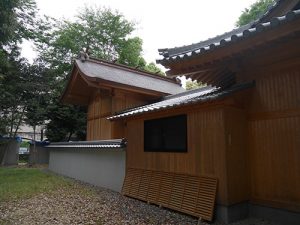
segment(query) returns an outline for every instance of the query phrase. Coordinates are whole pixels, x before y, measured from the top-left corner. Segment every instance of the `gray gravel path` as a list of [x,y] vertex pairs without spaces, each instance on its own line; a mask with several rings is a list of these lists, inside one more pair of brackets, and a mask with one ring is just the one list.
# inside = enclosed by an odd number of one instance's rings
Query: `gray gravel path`
[[[140,201],[122,196],[118,193],[105,189],[84,184],[77,182],[72,182],[68,187],[64,187],[53,192],[45,194],[40,194],[28,199],[19,200],[4,202],[0,202],[0,224],[34,225],[37,224],[86,224],[109,225],[119,225],[123,224],[138,225],[155,224],[163,225],[180,224],[188,225],[197,224],[197,219],[183,214],[160,208],[154,205],[149,205]],[[277,224],[259,219],[248,219],[231,225],[277,225]],[[212,223],[215,225],[222,225],[219,223]],[[204,225],[208,223],[201,223]]]

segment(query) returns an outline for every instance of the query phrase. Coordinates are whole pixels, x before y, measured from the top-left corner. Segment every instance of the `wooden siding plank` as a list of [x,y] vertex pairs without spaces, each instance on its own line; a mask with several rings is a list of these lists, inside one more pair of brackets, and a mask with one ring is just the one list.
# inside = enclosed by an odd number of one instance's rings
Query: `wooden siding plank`
[[[126,129],[128,142],[127,151],[127,168],[138,168],[148,170],[152,170],[165,172],[178,173],[201,176],[210,176],[217,177],[219,181],[218,197],[218,203],[223,204],[227,204],[227,192],[225,158],[225,152],[224,119],[222,108],[218,108],[214,109],[197,110],[187,114],[187,121],[188,149],[187,153],[174,153],[148,152],[144,152],[144,119],[128,120]],[[169,116],[174,116],[179,114],[175,111],[169,113]],[[157,116],[147,117],[147,119],[161,118]]]

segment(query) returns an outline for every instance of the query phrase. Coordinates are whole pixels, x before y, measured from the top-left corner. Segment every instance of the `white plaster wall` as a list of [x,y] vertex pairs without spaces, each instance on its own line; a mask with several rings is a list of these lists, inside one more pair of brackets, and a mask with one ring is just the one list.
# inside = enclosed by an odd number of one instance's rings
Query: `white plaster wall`
[[122,186],[125,175],[125,151],[121,150],[107,149],[95,150],[87,148],[88,149],[68,149],[61,148],[57,149],[50,149],[49,168],[50,170],[56,173],[63,175],[95,185],[113,190],[121,193]]

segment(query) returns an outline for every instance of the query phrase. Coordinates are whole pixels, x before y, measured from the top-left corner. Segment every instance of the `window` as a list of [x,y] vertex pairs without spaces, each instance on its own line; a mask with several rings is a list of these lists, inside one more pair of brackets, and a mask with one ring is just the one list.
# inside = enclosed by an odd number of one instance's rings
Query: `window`
[[147,152],[187,152],[187,115],[180,115],[176,116],[164,118],[149,120],[144,121],[144,151]]

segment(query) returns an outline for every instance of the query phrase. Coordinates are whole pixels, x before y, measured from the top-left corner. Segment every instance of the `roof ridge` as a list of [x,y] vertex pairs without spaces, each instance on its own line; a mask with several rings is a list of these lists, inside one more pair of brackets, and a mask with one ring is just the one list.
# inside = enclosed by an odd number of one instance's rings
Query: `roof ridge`
[[145,103],[145,104],[140,106],[136,106],[131,108],[120,111],[114,114],[117,115],[131,111],[134,109],[138,110],[146,106],[146,105],[150,106],[156,104],[158,102],[169,100],[178,97],[182,97],[187,95],[197,93],[201,91],[199,90],[203,91],[211,89],[212,90],[215,88],[210,85],[208,86],[207,86],[191,90],[176,94],[165,96],[160,98],[156,101],[151,103]]
[[[260,23],[261,23],[260,21],[268,15],[269,15],[271,11],[279,5],[284,0],[275,0],[275,2],[274,3],[269,5],[267,11],[263,14],[256,20],[244,25],[240,27],[237,27],[233,29],[222,34],[211,37],[205,40],[204,40],[194,43],[187,45],[180,46],[176,46],[172,48],[164,48],[158,49],[158,51],[160,55],[164,55],[166,51],[171,50],[173,50],[187,47],[189,46],[198,45],[202,43],[211,41],[218,38],[222,36],[226,36],[226,34],[230,34],[232,32],[236,30],[243,30],[244,27],[249,27],[245,29],[249,29],[251,27],[255,26]],[[183,51],[182,50],[181,54],[192,51],[192,49],[189,50]],[[196,47],[195,50],[200,49]],[[176,55],[175,53],[174,55]]]
[[253,25],[255,26],[260,23],[261,23],[261,19],[262,20],[272,12],[279,4],[283,2],[283,0],[276,0],[272,3],[274,4],[270,4],[267,9],[266,12],[259,16],[259,18],[254,21]]
[[[106,65],[124,69],[128,71],[132,71],[145,76],[152,77],[158,79],[163,80],[174,83],[180,85],[176,80],[166,76],[162,76],[157,74],[142,70],[130,67],[122,64],[116,63],[110,61],[89,56],[90,57],[84,60],[87,61],[99,64],[106,64]],[[77,60],[79,60],[78,57]]]
[[208,85],[206,86],[190,90],[188,90],[184,92],[176,94],[165,96],[161,99],[164,100],[173,99],[173,98],[185,96],[187,95],[196,93],[209,90],[210,89],[212,90],[216,88],[217,87],[210,86],[212,85]]
[[[160,54],[164,55],[164,59],[158,59],[157,62],[161,64],[167,61],[172,59],[174,60],[184,58],[187,56],[197,55],[204,52],[214,49],[216,47],[223,46],[223,45],[241,38],[244,38],[250,36],[253,34],[268,28],[276,27],[281,24],[286,22],[292,20],[300,15],[300,9],[292,10],[281,16],[274,17],[269,21],[256,24],[254,23],[250,26],[251,23],[246,26],[250,27],[246,29],[234,29],[228,32],[211,39],[207,39],[206,41],[217,39],[213,42],[209,43],[204,46],[200,44],[205,42],[199,42],[197,48],[192,48],[192,47],[181,52],[176,52],[169,56],[163,54],[168,53],[168,50],[173,50],[176,48],[170,49],[159,49],[166,52],[160,52]],[[222,35],[224,38],[218,40]],[[233,34],[227,37],[225,37],[231,33]],[[238,31],[240,32],[233,33],[233,31]],[[191,46],[193,45],[188,45]]]
[[101,140],[85,141],[79,141],[63,142],[51,142],[50,145],[70,145],[87,144],[93,145],[100,144],[122,144],[126,143],[126,139],[122,138],[123,139],[113,139]]
[[176,94],[185,90],[177,83],[169,79],[164,78],[160,78],[160,76],[155,76],[155,77],[147,75],[129,69],[125,69],[121,67],[107,63],[102,61],[90,59],[81,60],[75,58],[72,73],[73,79],[77,70],[78,70],[85,80],[92,82],[95,87],[107,86],[131,91],[154,96],[160,96],[168,94]]
[[[205,40],[200,41],[195,43],[193,43],[189,45],[178,46],[171,48],[158,49],[160,55],[162,55],[168,50],[173,50],[178,49],[195,45],[198,45],[207,42],[212,41],[212,40],[220,38],[220,37],[230,35],[233,31],[242,30],[246,28],[244,27],[250,27],[252,26],[254,22],[253,22],[246,24],[240,27],[238,27],[226,32],[209,38]],[[193,50],[187,50],[182,52],[179,54],[184,54],[184,53],[192,51]],[[197,50],[201,47],[195,47],[194,50]],[[174,56],[176,55],[175,53]]]
[[[150,107],[158,103],[159,102],[161,102],[174,99],[175,98],[177,98],[189,95],[190,94],[191,94],[199,93],[201,89],[201,92],[203,92],[207,90],[211,90],[218,91],[221,89],[219,88],[213,87],[209,85],[209,86],[204,87],[187,91],[177,94],[167,96],[163,97],[152,103],[147,103],[143,105],[135,107],[134,107],[117,112],[114,116],[118,116],[117,115],[132,111],[133,110],[138,110],[144,108],[145,106],[149,106]],[[206,93],[202,96],[204,96],[208,93]],[[210,92],[209,94],[211,94]],[[194,96],[193,98],[195,98]],[[206,90],[203,90],[204,89]]]
[[[106,118],[109,120],[120,119],[118,118],[128,117],[148,112],[153,112],[170,108],[179,107],[185,105],[192,104],[200,102],[213,101],[222,97],[225,97],[237,91],[242,90],[253,87],[255,84],[256,83],[253,81],[249,82],[237,84],[225,89],[221,89],[219,88],[214,91],[206,93],[202,95],[201,94],[197,96],[189,96],[188,98],[184,99],[176,99],[174,101],[164,102],[173,99],[161,99],[161,100],[151,104],[146,104],[142,106],[129,109],[128,110],[119,112],[116,114]],[[193,92],[191,93],[195,93],[197,92]],[[181,96],[177,97],[180,98]]]

